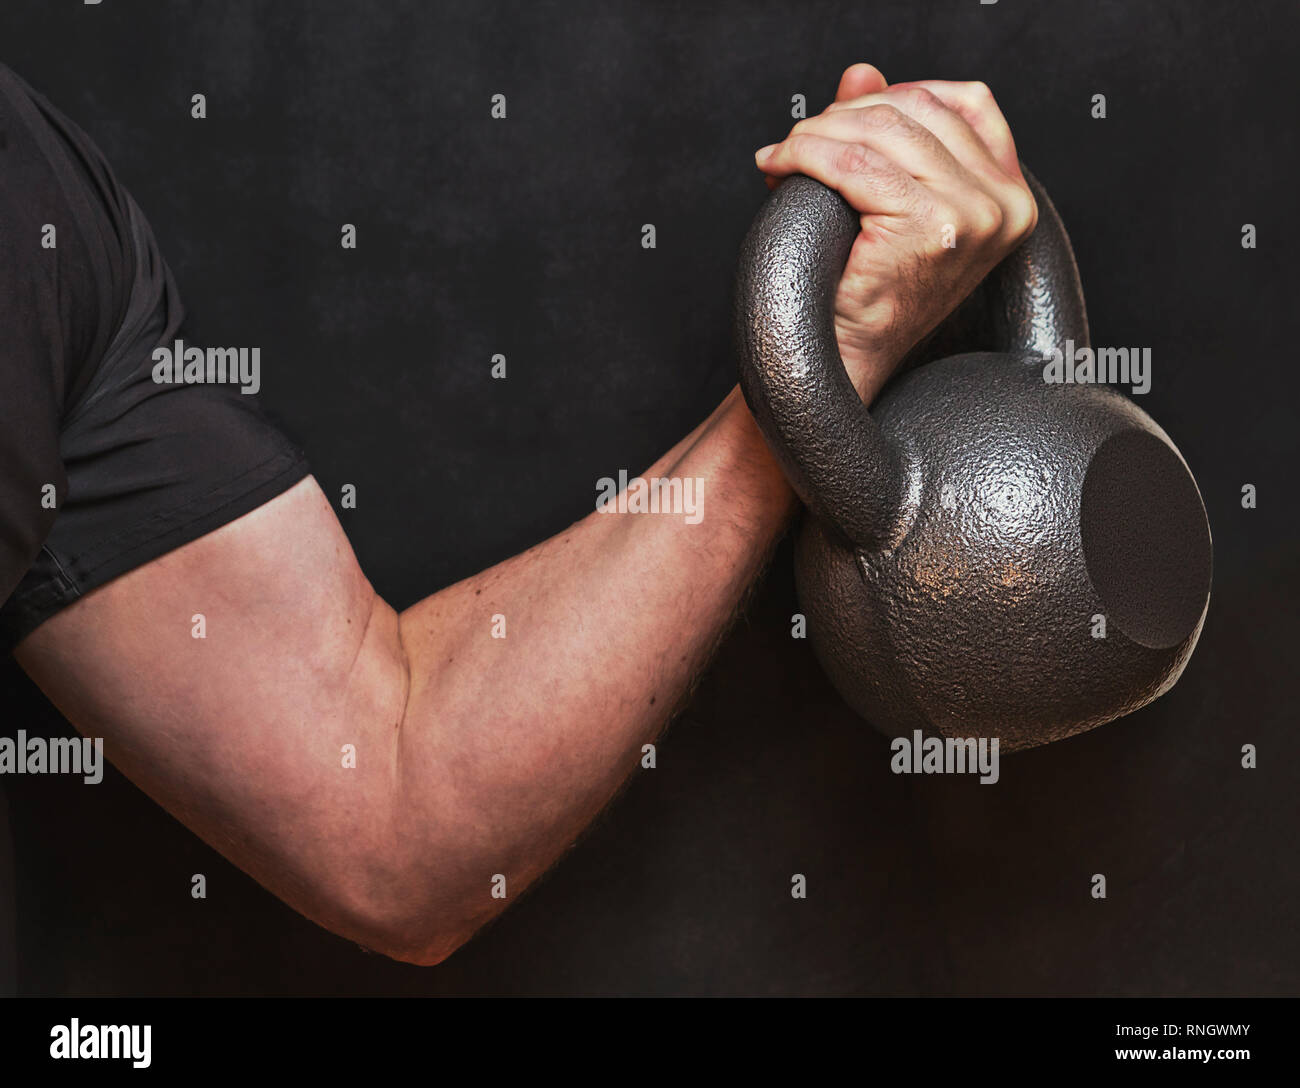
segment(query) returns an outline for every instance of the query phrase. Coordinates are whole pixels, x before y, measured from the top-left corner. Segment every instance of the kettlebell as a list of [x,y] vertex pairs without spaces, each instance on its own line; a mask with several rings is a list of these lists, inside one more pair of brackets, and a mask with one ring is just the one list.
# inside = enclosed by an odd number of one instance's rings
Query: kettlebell
[[1209,523],[1196,482],[1176,446],[1149,415],[1109,385],[1047,382],[1045,356],[1090,345],[1082,288],[1067,233],[1045,190],[1025,171],[1040,211],[1035,231],[906,359],[869,412],[843,369],[833,326],[834,294],[859,228],[859,216],[833,189],[800,174],[787,177],[763,203],[742,245],[735,295],[735,341],[743,393],[771,449],[806,507],[795,543],[796,586],[814,653],[848,706],[889,736],[997,737],[1004,753],[1063,739],[1139,709],[1173,687],[1194,650],[1208,605],[1212,562]]

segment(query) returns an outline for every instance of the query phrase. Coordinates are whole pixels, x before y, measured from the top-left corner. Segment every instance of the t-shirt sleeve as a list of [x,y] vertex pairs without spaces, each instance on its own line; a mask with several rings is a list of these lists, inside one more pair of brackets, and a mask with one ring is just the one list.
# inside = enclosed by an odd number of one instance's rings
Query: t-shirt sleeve
[[67,479],[60,453],[60,426],[67,394],[109,344],[123,299],[127,256],[114,217],[115,204],[84,184],[92,165],[83,161],[76,141],[80,132],[64,133],[50,124],[44,100],[5,66],[0,64],[0,602],[6,598],[38,554],[67,493]]

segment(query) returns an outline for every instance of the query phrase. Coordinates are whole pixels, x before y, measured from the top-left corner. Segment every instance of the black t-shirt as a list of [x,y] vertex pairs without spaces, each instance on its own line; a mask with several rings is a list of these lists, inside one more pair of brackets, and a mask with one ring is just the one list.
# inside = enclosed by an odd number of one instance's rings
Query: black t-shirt
[[0,64],[0,602],[0,650],[11,647],[60,609],[101,584],[241,516],[299,481],[309,470],[304,456],[261,413],[255,396],[234,384],[160,383],[154,373],[153,350],[186,341],[179,291],[143,213],[86,134],[8,68]]
[[[87,136],[7,67],[0,63],[0,465],[0,600],[6,598],[35,558],[55,519],[47,487],[53,485],[60,503],[68,485],[58,446],[57,422],[82,391],[98,361],[104,357],[126,313],[136,270],[127,215],[127,197]],[[161,279],[164,266],[149,271]]]

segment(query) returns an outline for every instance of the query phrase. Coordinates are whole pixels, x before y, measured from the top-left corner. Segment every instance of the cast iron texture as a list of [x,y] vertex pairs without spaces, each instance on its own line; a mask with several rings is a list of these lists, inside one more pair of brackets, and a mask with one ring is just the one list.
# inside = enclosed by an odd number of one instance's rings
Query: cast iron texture
[[[1107,386],[1047,384],[1041,357],[1066,341],[1088,344],[1086,312],[1068,237],[1045,192],[1030,178],[1041,213],[1035,233],[912,356],[869,414],[850,384],[838,354],[831,318],[834,292],[858,227],[858,217],[838,195],[813,179],[794,176],[778,187],[760,210],[742,249],[736,296],[736,336],[744,396],[808,511],[796,545],[797,585],[817,658],[847,703],[884,732],[999,737],[1004,752],[1063,738],[1133,711],[1170,689],[1193,652],[1208,604],[1211,570],[1210,530],[1196,483],[1170,439],[1143,411]],[[929,363],[937,351],[969,352]],[[1105,616],[1105,638],[1094,637],[1098,616]]]

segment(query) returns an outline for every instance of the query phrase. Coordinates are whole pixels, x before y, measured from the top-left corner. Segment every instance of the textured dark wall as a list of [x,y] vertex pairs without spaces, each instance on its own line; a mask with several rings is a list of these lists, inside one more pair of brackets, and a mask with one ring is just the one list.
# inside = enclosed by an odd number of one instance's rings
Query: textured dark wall
[[[493,927],[436,970],[398,966],[315,928],[236,871],[114,772],[93,789],[72,780],[5,779],[16,854],[19,993],[1300,993],[1300,941],[1294,928],[1297,740],[1287,686],[1296,650],[1295,355],[1289,325],[1295,293],[1294,3],[950,2],[586,5],[104,0],[102,5],[7,1],[0,16],[0,56],[92,134],[149,216],[204,339],[263,346],[263,401],[308,451],[327,494],[357,483],[360,508],[340,515],[369,577],[398,608],[535,542],[591,510],[597,477],[647,464],[705,415],[735,380],[729,353],[728,293],[740,238],[765,193],[750,153],[788,131],[793,92],[819,111],[847,63],[871,59],[891,78],[982,78],[994,87],[1027,160],[1052,194],[1075,240],[1096,343],[1152,347],[1155,385],[1141,402],[1175,439],[1199,479],[1214,531],[1216,584],[1201,645],[1178,688],[1148,709],[1093,733],[1005,760],[1000,784],[888,773],[888,742],[846,711],[787,625],[794,603],[788,544],[659,755],[562,864]],[[71,730],[9,662],[0,673],[5,729]],[[492,353],[509,357],[509,381],[487,380]],[[188,899],[191,873],[209,874],[209,899]],[[790,873],[808,874],[810,898],[791,900]],[[209,120],[190,120],[189,96],[208,95]],[[359,249],[339,248],[341,223],[358,224]],[[508,95],[509,120],[490,120],[489,97]],[[1259,769],[1240,769],[1241,744],[1259,745]],[[1090,95],[1107,94],[1109,118],[1089,118]],[[1240,248],[1244,222],[1258,224],[1259,249]],[[1094,872],[1108,875],[1109,899],[1089,897]],[[1240,509],[1244,482],[1258,486],[1259,509]],[[640,248],[644,222],[658,225],[658,250]]]

